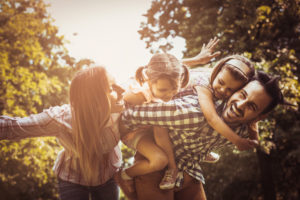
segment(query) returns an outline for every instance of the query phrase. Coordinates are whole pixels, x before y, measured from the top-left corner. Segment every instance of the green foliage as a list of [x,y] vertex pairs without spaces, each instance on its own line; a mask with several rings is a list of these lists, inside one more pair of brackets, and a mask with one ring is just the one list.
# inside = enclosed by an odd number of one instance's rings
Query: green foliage
[[[221,40],[219,47],[225,54],[236,53],[251,52],[254,59],[259,60],[263,58],[273,59],[278,58],[292,50],[299,53],[299,36],[300,28],[299,21],[300,15],[299,10],[299,0],[282,1],[278,0],[247,0],[243,1],[235,0],[214,0],[210,1],[198,0],[184,0],[180,1],[170,0],[157,0],[152,2],[152,6],[145,15],[147,18],[147,22],[142,22],[140,31],[141,39],[145,40],[148,47],[163,38],[179,36],[186,39],[187,49],[186,56],[196,55],[200,51],[202,44],[206,42],[211,38],[215,36],[219,36]],[[160,46],[166,49],[172,48],[172,43]],[[299,59],[294,56],[293,60],[294,64],[299,64]]]
[[[128,147],[124,144],[122,143],[121,147],[122,155],[122,160],[123,162],[122,167],[125,168],[126,168],[132,165],[134,154],[135,156],[135,151],[132,149]],[[127,198],[124,194],[121,188],[120,191],[120,195],[119,199],[122,200],[127,200]]]
[[125,168],[129,167],[132,163],[133,160],[132,160],[135,153],[135,151],[123,144],[122,144],[121,148],[122,154],[123,158],[122,156],[123,162],[123,167]]
[[[300,154],[299,147],[300,139],[299,132],[300,116],[299,109],[300,95],[299,91],[300,87],[299,81],[300,73],[300,0],[294,0],[283,1],[279,0],[213,0],[209,1],[203,0],[155,0],[145,15],[146,21],[141,24],[140,34],[150,50],[154,51],[155,44],[166,38],[167,43],[159,46],[166,51],[173,48],[173,44],[167,39],[178,36],[185,39],[187,49],[184,55],[190,57],[200,52],[203,43],[217,35],[220,39],[218,50],[222,51],[224,56],[235,53],[243,54],[254,61],[257,69],[266,71],[271,74],[280,76],[280,85],[286,99],[296,106],[292,108],[290,107],[279,106],[270,114],[268,118],[260,122],[260,149],[269,155],[271,162],[269,167],[273,175],[270,177],[270,184],[274,182],[276,190],[275,196],[280,199],[299,199],[299,178]],[[253,175],[256,169],[262,167],[266,160],[259,160],[260,165],[255,166],[256,160],[254,155],[242,153],[229,156],[225,152],[225,158],[215,165],[205,168],[205,172],[207,180],[207,190],[209,199],[253,199],[266,198],[268,191],[261,186],[264,176],[260,174],[262,180]],[[242,180],[234,174],[238,166],[231,164],[236,162],[237,155],[239,159],[238,165],[243,172],[252,175]],[[252,191],[247,198],[242,197],[244,191]],[[242,188],[244,182],[249,188]],[[237,196],[229,195],[235,192]],[[253,165],[253,169],[247,167]]]
[[53,138],[46,138],[42,139],[26,139],[19,141],[0,141],[0,166],[1,170],[0,177],[0,192],[3,199],[9,200],[20,199],[24,200],[41,199],[58,199],[56,183],[56,178],[53,173],[52,168],[56,155],[61,148],[59,146]]
[[[60,105],[68,102],[68,89],[71,78],[76,70],[80,69],[85,65],[92,64],[91,60],[85,59],[78,62],[70,56],[64,46],[64,37],[57,35],[58,31],[57,27],[52,25],[53,20],[47,12],[46,6],[42,0],[4,0],[0,2],[0,110],[0,114],[20,117],[39,112],[43,109],[55,105]],[[59,146],[54,138],[38,138],[36,139],[27,139],[19,141],[0,141],[0,193],[1,199],[11,200],[22,199],[58,199],[56,184],[56,178],[52,172],[52,168],[58,151],[61,147]]]

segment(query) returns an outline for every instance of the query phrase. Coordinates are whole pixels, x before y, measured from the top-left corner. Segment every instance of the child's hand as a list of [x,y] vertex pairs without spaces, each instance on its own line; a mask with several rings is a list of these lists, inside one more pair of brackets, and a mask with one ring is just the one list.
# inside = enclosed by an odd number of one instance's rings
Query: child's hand
[[212,59],[220,55],[221,53],[220,51],[214,52],[215,48],[219,41],[220,40],[216,37],[212,39],[211,38],[207,45],[203,44],[201,51],[198,55],[193,58],[196,61],[198,61],[198,64],[205,64],[209,62]]
[[258,146],[258,141],[256,140],[247,139],[243,138],[240,138],[236,144],[236,145],[238,149],[238,150],[242,151],[247,150],[254,148]]

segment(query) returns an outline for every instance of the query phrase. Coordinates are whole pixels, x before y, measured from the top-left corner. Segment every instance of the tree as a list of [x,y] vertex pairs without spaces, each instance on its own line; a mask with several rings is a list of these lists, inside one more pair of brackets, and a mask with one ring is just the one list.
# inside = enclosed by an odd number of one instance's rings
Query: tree
[[[299,50],[300,17],[299,10],[299,0],[293,0],[285,1],[277,0],[273,1],[265,0],[261,1],[255,0],[237,1],[239,0],[216,0],[210,1],[198,0],[184,0],[180,1],[170,0],[154,0],[150,8],[145,15],[147,22],[143,22],[139,31],[141,38],[145,40],[148,48],[154,43],[161,39],[178,36],[182,37],[186,40],[187,48],[184,56],[192,56],[198,53],[204,43],[214,36],[219,36],[221,40],[220,47],[224,54],[235,53],[249,52],[253,53],[252,59],[259,61],[264,58],[273,59],[278,58],[289,53],[292,49],[290,60],[299,65]],[[168,50],[173,47],[169,41],[167,44],[160,46]]]
[[[68,91],[69,83],[74,72],[80,69],[85,65],[89,65],[92,61],[86,59],[78,62],[70,56],[64,46],[64,37],[57,35],[58,31],[57,27],[52,25],[53,20],[47,12],[46,6],[42,0],[5,0],[0,2],[0,109],[0,113],[2,114],[20,117],[39,112],[43,109],[55,105],[60,105],[68,102]],[[52,169],[56,155],[61,148],[53,138],[26,139],[19,141],[0,141],[0,193],[1,199],[57,199],[56,178],[53,174]]]
[[[248,162],[249,167],[260,161],[255,167],[267,168],[271,175],[263,178],[273,182],[275,186],[271,188],[253,187],[253,183],[257,185],[264,182],[254,177],[245,177],[245,180],[234,178],[225,183],[219,183],[220,177],[224,178],[224,171],[230,168],[229,164],[233,159],[225,153],[224,161],[204,169],[207,175],[208,185],[218,182],[224,190],[224,195],[235,194],[237,198],[242,192],[253,190],[252,198],[257,198],[263,194],[265,198],[281,197],[285,199],[296,199],[300,197],[298,184],[299,178],[300,150],[297,146],[300,141],[299,134],[299,92],[300,86],[298,80],[300,76],[300,0],[294,0],[247,0],[243,1],[235,0],[213,0],[209,1],[201,0],[154,0],[150,8],[145,15],[146,21],[142,22],[139,32],[142,38],[146,43],[148,48],[153,51],[154,44],[167,41],[160,46],[165,52],[174,47],[169,38],[180,36],[186,40],[186,50],[183,54],[187,57],[195,56],[200,50],[203,43],[207,42],[216,35],[220,38],[219,49],[223,52],[223,56],[235,53],[243,54],[254,61],[257,69],[261,69],[269,73],[279,75],[283,93],[287,100],[298,106],[298,108],[286,109],[279,107],[273,112],[269,118],[260,123],[261,142],[262,152],[269,151],[269,156],[259,156],[259,161],[251,154],[239,153],[239,157],[247,157],[240,160],[240,166],[250,174],[254,174],[250,169],[245,167],[242,162]],[[241,182],[252,182],[247,189],[243,188],[233,191],[229,185],[236,186]],[[220,199],[222,192],[215,193],[211,190],[207,190],[210,199]],[[276,194],[272,197],[268,196],[271,190],[276,189]],[[225,175],[235,177],[234,173],[235,169],[231,168],[231,174]],[[234,200],[234,195],[229,198]]]

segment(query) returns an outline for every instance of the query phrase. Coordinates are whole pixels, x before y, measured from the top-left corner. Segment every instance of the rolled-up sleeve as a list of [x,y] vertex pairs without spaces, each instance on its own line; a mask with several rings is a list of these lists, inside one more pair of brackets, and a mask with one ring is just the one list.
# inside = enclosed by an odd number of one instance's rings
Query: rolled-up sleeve
[[30,116],[22,118],[16,117],[0,116],[0,140],[6,139],[11,140],[16,140],[30,137],[49,136],[57,136],[63,128],[62,126],[61,126],[52,118],[45,112],[42,112],[42,113],[30,115]]

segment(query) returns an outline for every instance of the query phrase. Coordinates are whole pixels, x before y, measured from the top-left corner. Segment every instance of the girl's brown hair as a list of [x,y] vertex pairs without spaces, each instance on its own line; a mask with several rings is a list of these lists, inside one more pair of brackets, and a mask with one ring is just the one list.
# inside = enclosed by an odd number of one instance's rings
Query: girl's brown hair
[[[252,62],[247,58],[243,56],[239,55],[233,55],[225,57],[218,62],[215,66],[212,72],[211,77],[211,81],[210,79],[211,85],[217,75],[223,68],[224,67],[230,71],[234,77],[238,80],[240,80],[246,83],[254,76],[255,72],[254,66]],[[240,62],[242,63],[240,64],[245,64],[248,68],[248,72],[246,73],[242,71],[239,67],[239,66],[231,64],[232,63],[231,60],[236,60]]]
[[144,84],[147,81],[154,82],[161,78],[165,78],[169,79],[171,83],[176,87],[174,88],[183,88],[188,84],[189,80],[189,69],[184,65],[179,62],[176,57],[170,54],[164,53],[159,53],[161,54],[156,54],[152,56],[148,65],[146,66],[139,67],[136,71],[135,77],[137,81],[140,85]]

